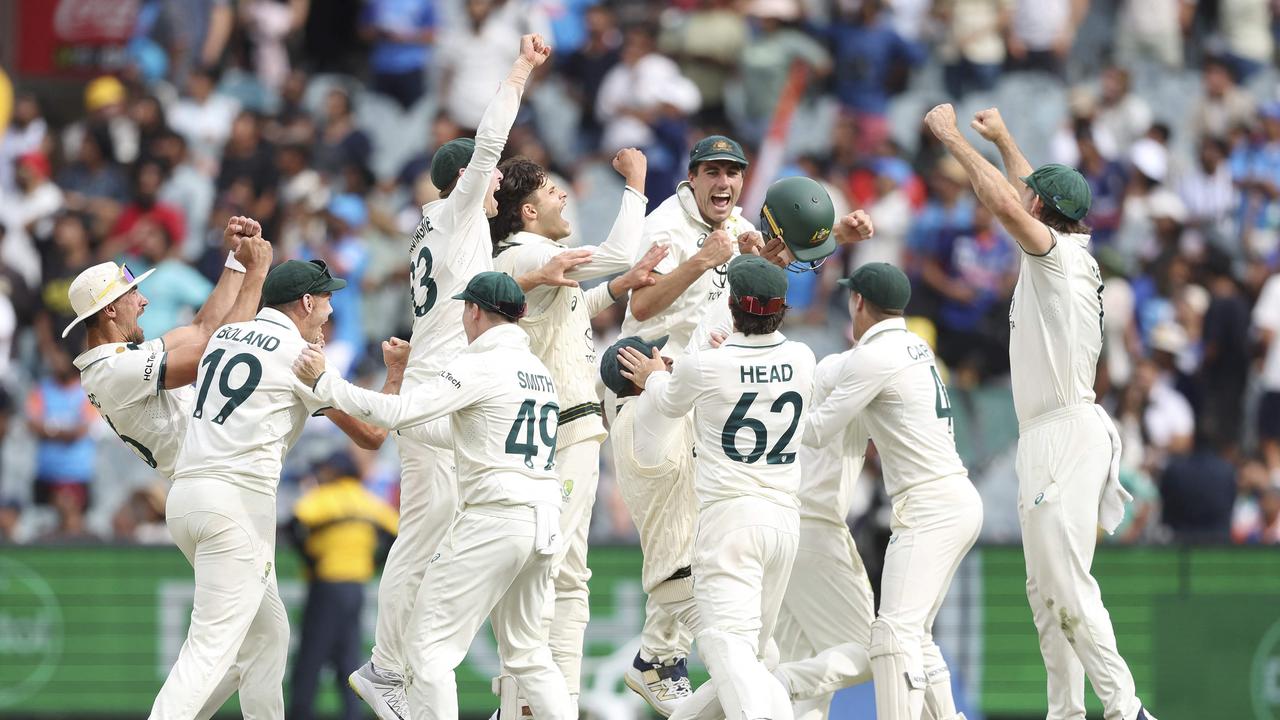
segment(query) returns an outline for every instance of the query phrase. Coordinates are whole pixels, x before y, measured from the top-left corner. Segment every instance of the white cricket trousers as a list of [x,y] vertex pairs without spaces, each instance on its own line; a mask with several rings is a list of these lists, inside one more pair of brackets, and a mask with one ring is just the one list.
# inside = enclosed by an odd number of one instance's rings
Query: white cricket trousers
[[598,484],[601,440],[589,439],[557,450],[556,459],[558,473],[567,495],[560,517],[563,545],[553,562],[555,599],[544,611],[550,647],[555,663],[564,676],[570,696],[576,701],[580,693],[581,670],[584,638],[589,618],[588,583],[592,575],[587,565],[588,539],[593,507]]
[[1021,426],[1015,466],[1019,481],[1018,507],[1027,573],[1027,591],[1047,672],[1048,720],[1084,720],[1084,682],[1086,673],[1104,707],[1106,720],[1134,720],[1141,706],[1131,672],[1118,651],[1114,631],[1097,583],[1090,573],[1096,547],[1100,501],[1108,476],[1112,447],[1105,423],[1093,405],[1078,405],[1048,413]]
[[891,539],[886,550],[879,615],[871,626],[870,655],[875,684],[877,716],[883,720],[920,720],[928,693],[931,718],[950,718],[956,715],[950,687],[950,676],[938,646],[933,642],[932,626],[961,560],[975,543],[982,524],[983,511],[980,497],[967,476],[953,475],[912,487],[892,499]]
[[[847,526],[811,519],[801,519],[799,545],[795,562],[782,604],[775,635],[783,663],[778,669],[787,677],[793,696],[820,696],[794,703],[795,720],[827,720],[833,690],[820,687],[837,683],[840,688],[872,679],[866,648],[869,644],[871,624],[875,617],[874,595],[861,558]],[[843,644],[856,659],[852,676],[840,671],[834,679],[825,663],[804,663],[821,651]],[[840,663],[839,668],[850,667],[847,660]]]
[[458,708],[455,668],[461,663],[486,617],[490,619],[502,664],[516,679],[535,716],[540,720],[575,720],[564,679],[552,660],[543,630],[543,606],[551,602],[553,557],[535,551],[535,509],[530,506],[481,505],[464,507],[454,519],[426,570],[410,619],[406,647],[414,679],[407,689],[413,720],[457,720]]
[[716,693],[729,720],[753,720],[757,718],[791,720],[792,714],[789,695],[759,657],[762,646],[772,637],[797,550],[799,538],[799,511],[761,498],[743,496],[707,504],[699,513],[692,570],[697,609],[704,627],[694,638],[699,652],[716,684]]
[[408,623],[427,565],[457,512],[458,490],[452,449],[439,447],[397,434],[396,438],[401,464],[400,515],[398,534],[388,555],[378,588],[378,608],[372,659],[375,667],[410,676],[404,642],[409,633]]
[[284,717],[282,688],[288,651],[289,631],[285,609],[278,592],[274,561],[276,522],[275,497],[237,487],[220,479],[194,479],[179,480],[171,488],[166,501],[166,521],[174,541],[194,568],[195,587],[193,607],[187,638],[151,710],[151,720],[181,720],[210,717],[238,687],[242,716],[248,720],[278,720]]

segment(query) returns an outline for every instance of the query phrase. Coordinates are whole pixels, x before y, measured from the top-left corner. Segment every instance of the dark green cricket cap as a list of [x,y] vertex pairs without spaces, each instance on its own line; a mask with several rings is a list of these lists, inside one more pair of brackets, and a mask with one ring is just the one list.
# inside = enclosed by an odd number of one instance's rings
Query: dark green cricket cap
[[661,349],[667,341],[669,336],[663,336],[653,341],[646,341],[638,336],[629,336],[618,340],[606,350],[601,358],[600,369],[600,376],[605,386],[617,395],[622,395],[631,389],[632,382],[622,375],[618,357],[621,350],[628,347],[636,350],[647,357],[651,357],[653,348]]
[[470,163],[475,147],[474,139],[467,138],[458,138],[450,141],[439,147],[432,157],[430,169],[431,180],[438,190],[444,191],[458,176],[458,172]]
[[486,271],[478,274],[473,277],[462,292],[451,297],[455,299],[473,303],[485,309],[502,315],[512,320],[517,320],[524,316],[527,307],[524,293],[512,277],[502,272]]
[[727,160],[739,163],[745,168],[748,164],[746,157],[740,144],[736,141],[726,136],[720,135],[711,135],[697,142],[693,147],[690,153],[689,170],[693,169],[698,163],[716,160]]
[[1073,168],[1061,164],[1051,163],[1037,168],[1031,175],[1021,178],[1045,203],[1072,220],[1079,221],[1088,214],[1091,204],[1091,190],[1083,175]]
[[739,255],[729,263],[727,275],[730,292],[730,304],[750,314],[763,316],[776,314],[784,308],[787,289],[787,274],[785,270],[757,255]]
[[848,278],[839,280],[838,284],[862,295],[865,300],[885,310],[900,311],[905,309],[911,297],[911,288],[909,280],[903,271],[888,263],[876,262],[862,265]]
[[263,283],[261,294],[262,303],[266,306],[281,305],[298,299],[307,294],[316,294],[340,290],[346,286],[346,280],[332,276],[325,262],[321,260],[302,261],[298,260],[288,260],[274,268],[269,272]]

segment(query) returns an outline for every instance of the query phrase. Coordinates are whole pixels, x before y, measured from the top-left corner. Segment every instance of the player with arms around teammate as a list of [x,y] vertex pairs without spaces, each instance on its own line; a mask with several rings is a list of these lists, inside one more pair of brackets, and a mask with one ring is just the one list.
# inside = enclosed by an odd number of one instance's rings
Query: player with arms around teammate
[[[597,363],[590,319],[632,290],[652,284],[651,270],[667,252],[663,246],[653,246],[633,268],[630,253],[639,242],[647,199],[642,195],[647,166],[644,154],[634,149],[621,149],[612,162],[626,181],[620,211],[606,241],[592,252],[590,261],[565,274],[575,282],[625,273],[586,292],[576,286],[538,287],[527,292],[528,310],[519,323],[529,336],[531,350],[550,369],[562,406],[557,437],[557,467],[566,498],[561,519],[565,542],[556,560],[554,618],[548,615],[550,647],[576,705],[579,694],[584,634],[589,617],[588,592],[587,539],[599,475],[600,447],[606,435],[595,381]],[[573,231],[562,215],[566,196],[549,179],[544,169],[526,158],[516,157],[501,164],[502,184],[495,194],[499,213],[490,220],[496,268],[514,277],[537,272],[557,256],[570,251],[559,242]]]
[[881,455],[886,489],[893,506],[892,535],[885,557],[879,615],[871,625],[869,656],[875,683],[877,715],[885,720],[919,720],[927,702],[933,719],[953,720],[957,715],[951,693],[949,672],[932,635],[932,625],[959,563],[977,539],[982,520],[982,505],[955,448],[949,400],[927,342],[907,330],[902,314],[910,297],[910,283],[901,270],[884,262],[864,265],[839,284],[850,289],[856,347],[846,355],[833,389],[808,415],[803,442],[816,448],[839,440],[859,419]]
[[63,332],[64,339],[80,321],[86,324],[87,349],[74,360],[88,398],[116,433],[143,461],[170,479],[190,413],[198,362],[211,335],[221,324],[249,319],[256,312],[262,284],[272,260],[271,245],[261,238],[259,224],[245,217],[232,217],[224,230],[224,240],[231,251],[220,279],[190,325],[172,329],[161,337],[147,341],[138,322],[148,303],[138,286],[153,270],[134,277],[128,267],[107,261],[84,270],[71,284],[67,294],[78,315]]
[[[241,705],[247,718],[283,718],[282,685],[288,648],[288,623],[277,587],[274,560],[276,516],[275,497],[284,456],[300,435],[306,418],[326,409],[292,374],[291,363],[309,340],[318,340],[331,311],[329,295],[345,286],[345,281],[331,276],[323,263],[289,260],[268,273],[262,287],[263,308],[252,320],[224,325],[216,331],[199,363],[193,411],[175,464],[174,483],[167,500],[166,517],[170,533],[195,570],[195,596],[187,639],[150,712],[153,720],[192,718],[224,689],[229,672],[239,685]],[[374,429],[347,417],[339,426],[354,437],[375,435]]]
[[[502,177],[497,166],[531,72],[547,60],[552,50],[539,35],[523,35],[519,54],[483,115],[475,137],[450,141],[436,150],[429,172],[442,198],[423,207],[423,216],[409,244],[410,296],[413,318],[405,392],[431,379],[467,345],[462,328],[463,303],[452,299],[476,273],[492,269],[492,247],[487,219],[498,212],[494,193]],[[401,467],[401,530],[390,552],[379,585],[377,618],[372,660],[351,674],[349,682],[381,720],[408,720],[409,712],[405,705],[405,677],[407,662],[403,644],[408,620],[426,565],[456,512],[458,500],[453,452],[448,443],[447,421],[441,421],[430,431],[397,438]]]
[[1151,719],[1139,700],[1132,675],[1118,651],[1114,631],[1091,570],[1099,525],[1111,533],[1121,521],[1128,496],[1118,481],[1119,436],[1106,412],[1095,403],[1094,380],[1103,337],[1103,285],[1098,265],[1089,252],[1090,230],[1082,221],[1092,204],[1089,186],[1077,170],[1051,163],[1033,171],[995,109],[978,112],[970,126],[1000,150],[1006,175],[984,159],[960,134],[952,106],[943,104],[931,109],[924,121],[965,168],[979,198],[1019,244],[1024,253],[1009,315],[1012,390],[1020,431],[1016,465],[1019,482],[1018,508],[1027,570],[1027,590],[1048,675],[1048,720],[1084,718],[1084,681],[1086,672],[1110,720]]
[[398,398],[357,389],[325,369],[323,355],[313,348],[302,354],[295,365],[298,378],[332,405],[385,428],[408,429],[445,416],[449,419],[458,459],[461,508],[429,562],[407,630],[406,643],[414,679],[409,688],[409,706],[414,718],[456,720],[458,711],[454,673],[486,618],[490,618],[504,667],[516,677],[537,719],[554,720],[576,718],[563,677],[552,661],[541,622],[544,604],[551,601],[552,559],[560,543],[559,516],[562,490],[555,472],[556,432],[560,410],[555,384],[547,368],[530,352],[528,335],[515,323],[526,312],[525,296],[511,276],[495,272],[479,273],[456,298],[465,303],[463,322],[469,346],[433,378]]
[[737,258],[728,267],[729,302],[735,330],[718,349],[693,349],[678,359],[670,373],[656,352],[649,358],[628,347],[618,357],[627,378],[645,391],[661,414],[677,420],[693,411],[696,455],[695,492],[699,507],[692,571],[696,604],[703,627],[694,638],[715,683],[727,717],[790,720],[793,711],[784,688],[759,659],[761,648],[771,638],[798,544],[800,467],[796,460],[800,442],[800,422],[809,405],[815,360],[809,347],[786,339],[777,329],[785,315],[786,271],[762,258],[750,255]]

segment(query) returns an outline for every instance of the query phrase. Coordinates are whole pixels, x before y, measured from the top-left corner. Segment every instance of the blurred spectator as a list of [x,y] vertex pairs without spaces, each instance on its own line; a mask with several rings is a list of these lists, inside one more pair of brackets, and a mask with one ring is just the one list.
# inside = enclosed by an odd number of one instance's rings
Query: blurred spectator
[[1272,64],[1274,43],[1272,22],[1273,12],[1270,0],[1218,0],[1218,25],[1225,47],[1224,59],[1234,68],[1237,77],[1247,80],[1265,66]]
[[198,68],[191,71],[185,85],[186,93],[169,111],[169,125],[186,139],[194,162],[201,171],[210,176],[216,176],[222,148],[229,136],[233,121],[239,110],[239,102],[216,91],[217,71],[211,68]]
[[136,264],[138,274],[154,267],[155,273],[149,277],[144,290],[147,299],[146,310],[138,317],[138,323],[147,338],[157,338],[172,329],[181,325],[186,312],[196,310],[204,303],[212,289],[212,284],[196,270],[177,256],[170,229],[151,218],[143,218],[138,221],[131,233],[134,248],[130,264]]
[[1099,370],[1099,378],[1104,378],[1111,387],[1124,388],[1130,383],[1133,373],[1133,358],[1141,354],[1141,346],[1135,321],[1135,298],[1133,288],[1126,276],[1126,267],[1123,256],[1114,248],[1105,247],[1097,252],[1097,261],[1104,280],[1103,300],[1104,336],[1102,361]]
[[[1169,455],[1189,452],[1192,446],[1196,425],[1193,409],[1186,396],[1177,389],[1175,373],[1167,366],[1163,367],[1153,360],[1143,360],[1138,363],[1134,382],[1141,396],[1145,398],[1141,415],[1143,434],[1147,441],[1148,449],[1145,459],[1146,468],[1162,469]],[[1166,353],[1173,348],[1172,344],[1161,343],[1160,349]]]
[[886,116],[890,94],[905,84],[904,71],[924,60],[923,49],[904,40],[881,14],[883,0],[864,0],[855,11],[844,10],[839,21],[830,26],[830,33],[835,65],[834,75],[835,93],[840,103],[858,119],[860,133],[864,135],[862,148],[875,148],[888,132]]
[[231,0],[160,0],[161,17],[155,28],[157,39],[167,50],[170,58],[171,78],[179,85],[187,79],[187,73],[198,67],[206,67],[217,63],[221,60],[234,25],[234,10]]
[[9,544],[19,542],[18,531],[22,515],[22,505],[16,499],[10,498],[0,499],[0,545]]
[[975,207],[971,227],[938,233],[924,257],[922,280],[940,299],[937,315],[939,321],[937,353],[955,374],[952,379],[964,389],[972,389],[984,378],[1005,374],[1008,370],[1007,303],[1017,276],[1018,256],[1012,240],[994,221],[989,211],[980,204]]
[[1180,69],[1183,64],[1183,34],[1190,26],[1196,5],[1195,0],[1122,0],[1119,11],[1120,18],[1115,35],[1117,60],[1123,65],[1130,66],[1141,60],[1153,60],[1171,69]]
[[55,348],[44,357],[47,370],[28,394],[26,405],[26,417],[29,430],[37,439],[34,496],[37,503],[55,506],[59,516],[59,525],[54,535],[61,538],[74,538],[86,535],[83,515],[90,502],[90,485],[95,473],[96,442],[90,435],[91,426],[98,416],[80,385],[78,372],[67,353]]
[[158,140],[170,132],[164,109],[158,98],[153,95],[147,95],[136,98],[129,107],[129,116],[137,129],[138,135],[138,160],[155,158],[155,145]]
[[1199,386],[1202,405],[1199,409],[1203,433],[1212,448],[1234,459],[1243,434],[1244,408],[1244,395],[1250,367],[1250,356],[1245,350],[1249,343],[1250,308],[1232,273],[1231,259],[1215,248],[1209,252],[1203,266],[1211,299],[1203,318],[1201,340],[1201,363],[1199,369]]
[[1122,68],[1112,66],[1104,70],[1101,75],[1099,100],[1093,123],[1095,129],[1108,135],[1118,148],[1130,148],[1135,141],[1145,135],[1152,124],[1152,112],[1145,100],[1131,92],[1131,81],[1129,73]]
[[262,139],[261,122],[258,116],[250,112],[242,112],[233,123],[231,135],[225,148],[216,184],[217,192],[226,192],[236,180],[247,180],[252,188],[252,203],[248,215],[258,220],[269,230],[274,227],[277,201],[277,187],[279,180],[273,147]]
[[992,90],[1000,76],[1003,63],[1006,58],[1005,37],[1009,24],[1013,0],[938,0],[934,5],[934,12],[945,28],[943,41],[937,52],[944,65],[944,85],[949,95],[959,100],[972,91],[986,92]]
[[348,164],[367,165],[372,153],[372,145],[367,135],[356,127],[351,99],[346,91],[335,88],[327,93],[325,101],[325,116],[321,135],[312,155],[312,166],[322,174],[332,178],[340,174]]
[[[23,296],[27,294],[25,282],[8,268],[0,267],[0,377],[7,378],[14,377],[11,366],[15,348],[15,341],[21,328],[29,324]],[[0,246],[4,243],[5,231],[0,223]],[[4,434],[0,434],[1,442]]]
[[1226,543],[1230,541],[1233,506],[1237,496],[1236,468],[1215,451],[1210,440],[1202,434],[1197,437],[1194,449],[1188,454],[1178,454],[1170,458],[1160,480],[1163,523],[1173,531],[1175,540],[1182,542]]
[[810,78],[810,88],[818,85],[820,79],[831,73],[832,60],[827,51],[809,35],[795,27],[800,18],[799,0],[753,0],[746,7],[756,26],[755,32],[743,49],[740,61],[740,71],[743,78],[743,115],[739,129],[742,139],[749,144],[757,144],[763,139],[793,66],[798,63],[804,67]]
[[1120,484],[1134,498],[1125,509],[1124,518],[1113,534],[1104,539],[1119,544],[1135,544],[1159,539],[1160,491],[1157,486],[1145,472],[1122,466],[1120,470]]
[[[404,189],[412,189],[418,179],[429,175],[430,163],[435,150],[450,141],[462,137],[462,129],[444,113],[438,113],[431,124],[430,137],[427,148],[423,151],[412,156],[402,167],[397,177],[398,182]],[[598,137],[589,143],[584,137],[582,151],[589,152],[594,150],[598,141]]]
[[156,150],[155,154],[170,169],[157,195],[158,202],[177,208],[182,214],[187,235],[180,242],[182,257],[189,262],[198,261],[204,253],[209,226],[210,215],[215,195],[215,188],[211,179],[199,171],[191,161],[186,141],[180,134],[170,131],[155,141]]
[[294,659],[288,718],[311,720],[321,668],[331,667],[342,702],[342,718],[353,720],[365,717],[361,705],[345,678],[363,663],[361,619],[366,584],[372,579],[376,562],[380,565],[398,529],[397,512],[362,486],[352,459],[340,451],[315,468],[316,485],[305,492],[295,504],[288,530],[306,565],[308,590],[299,645]]
[[1079,169],[1089,183],[1092,201],[1086,220],[1092,230],[1091,239],[1095,249],[1108,246],[1114,242],[1115,234],[1121,223],[1128,180],[1124,165],[1119,162],[1107,159],[1100,150],[1095,140],[1094,129],[1085,122],[1076,127],[1076,141],[1079,158]]
[[94,232],[103,233],[113,224],[120,210],[120,205],[128,199],[128,186],[125,176],[111,159],[114,154],[111,137],[105,126],[97,125],[89,127],[80,145],[80,149],[75,162],[64,168],[57,178],[57,185],[65,192],[65,208],[75,211],[88,213],[92,217]]
[[437,64],[443,76],[440,94],[442,106],[453,120],[465,129],[474,132],[495,89],[504,79],[519,50],[522,27],[511,13],[500,12],[508,0],[465,0],[465,18],[459,27],[451,28],[441,37],[436,56]]
[[[697,87],[702,101],[697,121],[702,125],[722,130],[727,128],[728,120],[725,108],[725,93],[736,73],[747,49],[751,30],[745,17],[736,9],[733,0],[700,0],[697,7],[679,24],[666,29],[660,40],[660,49],[679,63],[681,71]],[[608,14],[602,8],[597,14]]]
[[[930,176],[930,197],[922,211],[917,215],[907,239],[907,255],[905,269],[914,280],[923,276],[925,262],[934,248],[939,246],[943,237],[964,232],[972,227],[976,204],[969,190],[969,181],[963,167],[953,157],[945,156],[937,164]],[[913,293],[909,314],[933,317],[940,297],[927,286],[918,288],[924,292]]]
[[425,72],[432,62],[437,23],[434,0],[371,0],[364,7],[360,33],[371,45],[369,64],[373,90],[393,98],[405,109],[411,108],[425,92]]
[[324,12],[309,12],[304,27],[303,56],[307,67],[314,73],[332,73],[354,75],[363,63],[363,42],[356,31],[364,0],[324,0]]
[[1131,172],[1124,200],[1121,221],[1116,233],[1116,245],[1129,261],[1135,259],[1149,260],[1158,256],[1165,250],[1177,249],[1177,240],[1180,235],[1182,224],[1186,219],[1186,210],[1179,196],[1166,185],[1169,161],[1168,150],[1154,140],[1144,138],[1134,143],[1130,152]]
[[875,224],[875,234],[871,238],[855,245],[856,265],[872,262],[884,262],[902,266],[908,231],[913,221],[911,202],[907,189],[913,178],[911,167],[906,161],[896,157],[885,157],[874,160],[872,167],[875,178],[876,199],[866,209]]
[[[625,32],[621,60],[603,79],[597,101],[596,113],[603,126],[601,150],[610,155],[625,147],[638,147],[648,152],[658,139],[653,128],[663,114],[688,115],[699,109],[700,100],[696,86],[681,74],[676,62],[656,52],[654,29],[648,26],[633,26]],[[671,161],[657,158],[658,164],[669,166]],[[651,202],[655,202],[654,193],[646,189]],[[649,159],[651,170],[656,162],[652,154]]]
[[165,506],[168,485],[161,481],[133,491],[112,517],[113,534],[116,540],[151,545],[169,545],[173,542],[166,523]]
[[7,229],[4,245],[0,248],[0,258],[6,266],[20,273],[29,285],[34,286],[40,282],[40,252],[37,245],[47,239],[52,231],[53,216],[64,204],[64,194],[50,179],[51,170],[48,158],[36,150],[21,156],[16,163],[17,192],[10,194],[0,192],[0,221]]
[[1261,107],[1262,134],[1234,152],[1231,162],[1233,175],[1241,192],[1240,224],[1246,253],[1265,257],[1274,251],[1280,239],[1280,102],[1273,102]]
[[1197,161],[1178,179],[1177,188],[1179,196],[1187,210],[1187,228],[1201,243],[1209,242],[1225,252],[1239,253],[1241,249],[1231,241],[1234,212],[1238,205],[1235,188],[1227,161],[1228,147],[1225,141],[1216,137],[1205,137],[1200,141]]
[[92,252],[89,229],[83,217],[74,213],[62,213],[57,217],[49,250],[44,256],[43,281],[40,287],[40,305],[36,318],[37,339],[42,354],[52,353],[60,346],[63,351],[73,356],[78,355],[84,346],[85,330],[81,324],[74,327],[65,339],[61,337],[62,331],[77,315],[70,303],[68,290],[71,283],[78,274],[97,262]]
[[1269,479],[1267,468],[1259,459],[1249,459],[1243,465],[1239,474],[1239,487],[1233,510],[1231,532],[1233,541],[1240,544],[1280,544],[1280,485]]
[[180,209],[160,202],[158,196],[165,179],[163,165],[157,160],[144,160],[133,166],[132,199],[122,210],[106,242],[100,250],[100,256],[110,258],[120,253],[137,254],[137,239],[133,237],[133,230],[141,220],[150,220],[163,226],[168,237],[172,238],[175,244],[180,243],[186,236],[185,222]]
[[1262,392],[1257,409],[1257,427],[1260,449],[1273,484],[1280,489],[1280,273],[1268,278],[1252,311],[1252,322],[1256,338],[1264,353],[1258,380]]
[[272,92],[278,92],[287,78],[290,66],[288,49],[285,42],[287,36],[301,27],[309,10],[309,0],[250,0],[243,8],[243,14],[253,49],[253,63],[258,80]]
[[[365,341],[363,332],[362,301],[363,289],[362,284],[369,259],[366,240],[362,237],[368,223],[368,211],[363,198],[354,194],[342,194],[333,198],[328,208],[330,233],[333,240],[325,257],[334,274],[347,280],[349,292],[345,298],[332,297],[333,314],[329,324],[332,328],[331,341],[326,340],[338,354],[354,359],[362,352]],[[351,372],[353,368],[339,366],[344,375]]]
[[1210,57],[1203,63],[1202,78],[1202,96],[1192,107],[1192,128],[1197,137],[1207,136],[1224,139],[1238,127],[1246,126],[1253,121],[1255,113],[1255,100],[1251,94],[1238,86],[1234,72],[1229,64],[1220,58]]
[[604,128],[595,111],[601,86],[606,75],[621,59],[621,34],[618,30],[613,12],[607,5],[597,4],[585,10],[586,38],[584,43],[557,65],[567,82],[566,89],[582,109],[578,130],[580,151],[590,154],[598,149]]
[[48,129],[36,96],[28,91],[16,94],[9,126],[0,135],[0,196],[12,192],[16,187],[14,174],[15,162],[21,157],[30,153],[41,151]]
[[1065,71],[1065,61],[1075,41],[1075,34],[1087,11],[1090,0],[1015,0],[1015,6],[1007,43],[1011,64],[1014,69],[1039,71],[1062,77]]
[[61,134],[63,151],[67,157],[79,156],[81,144],[92,127],[99,126],[106,128],[110,138],[110,143],[99,143],[110,150],[106,156],[109,163],[131,163],[137,158],[140,150],[138,128],[127,111],[127,90],[120,80],[112,76],[101,76],[89,82],[86,87],[84,97],[85,116],[65,128]]

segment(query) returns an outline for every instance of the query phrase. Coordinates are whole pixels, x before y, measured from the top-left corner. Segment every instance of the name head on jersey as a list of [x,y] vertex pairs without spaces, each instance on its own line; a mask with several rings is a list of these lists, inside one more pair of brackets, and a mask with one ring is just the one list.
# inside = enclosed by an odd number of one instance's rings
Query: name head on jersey
[[766,240],[778,238],[784,242],[797,260],[809,262],[820,260],[834,253],[836,249],[835,239],[831,234],[835,219],[834,205],[827,191],[817,182],[809,178],[797,176],[778,180],[768,190],[761,210],[760,229]]
[[739,255],[728,264],[727,277],[730,290],[730,306],[749,314],[759,316],[768,316],[780,313],[785,309],[785,300],[788,282],[786,271],[757,255]]
[[430,169],[430,176],[433,184],[441,191],[442,197],[447,196],[459,176],[460,171],[469,164],[474,153],[475,147],[475,141],[469,138],[458,138],[450,141],[441,146],[432,157]]
[[634,349],[647,357],[651,357],[654,349],[662,349],[669,337],[664,336],[653,341],[646,341],[637,336],[629,336],[618,340],[606,350],[601,358],[600,371],[601,380],[606,387],[619,397],[625,397],[639,392],[632,382],[623,376],[618,358],[621,350],[628,347]]
[[1085,178],[1076,169],[1060,164],[1052,163],[1041,166],[1030,175],[1020,178],[1045,204],[1072,221],[1081,221],[1087,214],[1091,205],[1091,190]]
[[[68,289],[68,298],[77,317],[62,331],[62,338],[66,337],[77,324],[105,309],[134,288],[153,272],[154,268],[136,277],[125,264],[117,265],[113,262],[105,262],[93,266],[83,271],[73,280]],[[137,315],[141,314],[146,304],[145,299],[137,303],[136,314],[128,312],[120,314],[121,329],[129,342],[140,342],[144,339],[136,325]],[[123,325],[132,325],[131,329]]]

